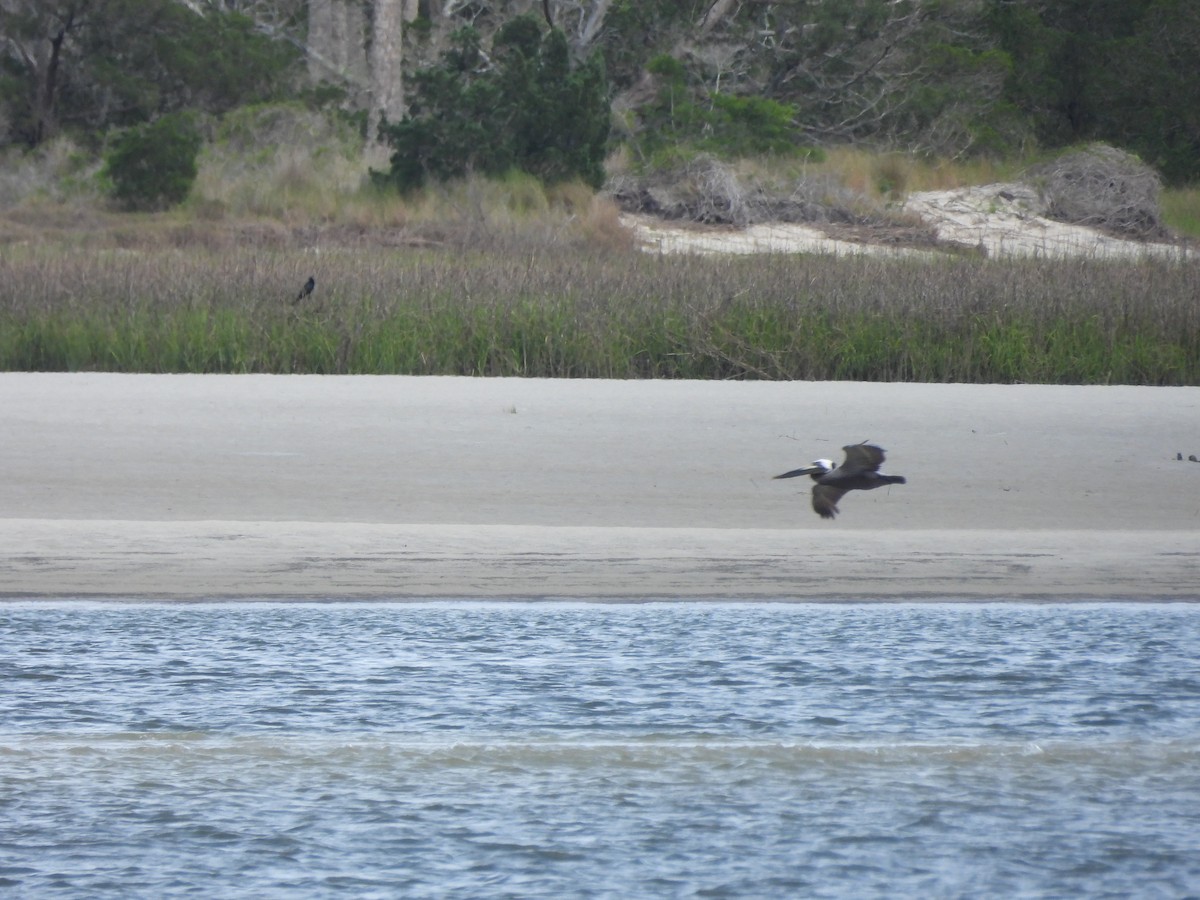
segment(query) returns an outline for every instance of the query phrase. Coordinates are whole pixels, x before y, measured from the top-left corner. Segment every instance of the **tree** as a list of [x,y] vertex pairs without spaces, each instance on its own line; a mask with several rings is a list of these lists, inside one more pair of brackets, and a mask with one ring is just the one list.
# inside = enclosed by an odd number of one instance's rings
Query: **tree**
[[656,97],[639,107],[640,128],[630,141],[643,161],[653,165],[698,151],[720,158],[755,155],[797,156],[808,152],[796,123],[796,111],[793,106],[760,96],[743,96],[711,90],[689,82],[687,68],[672,56],[662,54],[649,62],[647,69],[658,82]]
[[1015,61],[1005,88],[1009,100],[1031,122],[1043,144],[1054,147],[1094,140],[1110,142],[1133,150],[1161,169],[1169,181],[1200,178],[1200,54],[1200,6],[1192,0],[1066,0],[1052,4],[1026,0],[989,0],[988,21],[1000,48]]
[[551,184],[577,177],[598,188],[604,181],[602,166],[611,122],[603,64],[595,54],[579,66],[571,67],[568,46],[563,32],[555,27],[542,36],[534,18],[520,16],[501,29],[492,45],[499,64],[500,93],[507,101],[504,113],[512,154],[517,166]]
[[[626,91],[619,101],[645,125],[637,136],[644,143],[660,142],[664,79],[653,67],[665,57],[674,61],[682,76],[673,83],[667,110],[674,127],[695,130],[704,141],[715,141],[722,131],[780,152],[792,147],[866,141],[926,152],[957,154],[1021,143],[1023,135],[1002,92],[1009,59],[996,51],[980,14],[982,0],[822,0],[818,2],[675,2],[614,3],[602,41],[616,82]],[[743,115],[776,132],[773,139],[747,135]],[[785,141],[778,113],[790,111],[789,135]],[[755,106],[764,100],[777,106]]]
[[3,52],[3,98],[14,128],[29,144],[36,144],[54,135],[58,125],[56,111],[60,90],[60,73],[63,69],[64,45],[69,54],[68,37],[86,27],[90,20],[91,3],[81,0],[58,3],[31,0],[3,0],[0,4],[0,48]]
[[1107,137],[1134,149],[1173,182],[1200,181],[1200,63],[1200,5],[1190,0],[1161,0],[1149,8],[1121,59],[1113,64],[1113,73],[1125,89],[1120,105],[1109,106],[1101,122],[1101,129]]
[[291,46],[260,33],[250,17],[209,6],[194,8],[176,0],[0,0],[0,66],[3,103],[15,138],[34,146],[64,128],[92,131],[144,122],[163,114],[188,108],[220,113],[244,103],[279,96],[287,85],[286,73],[298,56]]
[[407,119],[381,129],[393,150],[389,171],[379,177],[409,191],[430,179],[443,180],[475,171],[494,176],[514,167],[551,183],[578,177],[598,188],[603,181],[602,165],[609,129],[607,85],[601,60],[595,55],[576,67],[571,65],[565,37],[557,28],[544,32],[536,16],[528,15],[509,20],[496,34],[490,54],[483,50],[478,32],[471,28],[459,29],[439,65],[412,74],[413,99]]
[[180,203],[186,198],[197,175],[196,157],[203,141],[191,115],[176,113],[161,118],[152,124],[138,126],[118,136],[106,160],[104,175],[112,184],[112,194],[121,205],[130,210],[161,210]]

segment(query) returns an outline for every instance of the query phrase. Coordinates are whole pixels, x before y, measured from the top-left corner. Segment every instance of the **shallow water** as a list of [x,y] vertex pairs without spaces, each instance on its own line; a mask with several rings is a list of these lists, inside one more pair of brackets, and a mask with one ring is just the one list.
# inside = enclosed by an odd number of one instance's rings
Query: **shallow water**
[[412,896],[416,897],[1189,896],[1200,883],[1200,605],[323,604],[81,604],[0,605],[0,890],[15,896]]

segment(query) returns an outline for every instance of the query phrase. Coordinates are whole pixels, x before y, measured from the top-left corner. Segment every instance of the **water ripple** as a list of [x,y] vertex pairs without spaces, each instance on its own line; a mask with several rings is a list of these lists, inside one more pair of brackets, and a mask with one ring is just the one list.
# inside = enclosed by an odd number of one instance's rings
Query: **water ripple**
[[666,604],[623,606],[572,604],[213,604],[209,605],[7,604],[0,613],[0,887],[18,896],[348,896],[529,897],[730,896],[1185,896],[1200,879],[1193,843],[1200,825],[1200,607],[1184,605],[1029,606]]

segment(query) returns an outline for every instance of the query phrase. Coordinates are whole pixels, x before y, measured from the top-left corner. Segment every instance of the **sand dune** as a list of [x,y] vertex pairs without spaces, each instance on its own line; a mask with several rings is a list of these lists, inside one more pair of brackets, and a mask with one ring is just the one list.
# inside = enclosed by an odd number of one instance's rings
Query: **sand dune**
[[889,230],[866,230],[867,238],[853,240],[838,236],[838,229],[795,223],[761,223],[739,228],[678,223],[644,215],[626,215],[621,218],[646,252],[736,255],[767,253],[819,253],[940,258],[948,251],[978,251],[991,258],[1014,258],[1163,259],[1179,261],[1195,259],[1197,251],[1192,241],[1156,242],[1121,238],[1090,227],[1059,222],[1047,216],[1047,203],[1029,186],[1017,183],[999,183],[938,191],[918,192],[905,197],[902,209],[924,223],[936,238],[937,246],[908,246],[903,242],[904,228],[889,235],[895,240],[882,240]]
[[[138,598],[479,598],[483,597],[837,599],[1200,598],[1200,463],[1200,388],[588,381],[388,377],[190,376],[0,373],[4,434],[0,441],[0,593],[10,597],[116,596]],[[886,470],[908,476],[908,485],[846,496],[836,522],[823,521],[811,512],[806,481],[773,481],[770,476],[869,437],[890,450]]]

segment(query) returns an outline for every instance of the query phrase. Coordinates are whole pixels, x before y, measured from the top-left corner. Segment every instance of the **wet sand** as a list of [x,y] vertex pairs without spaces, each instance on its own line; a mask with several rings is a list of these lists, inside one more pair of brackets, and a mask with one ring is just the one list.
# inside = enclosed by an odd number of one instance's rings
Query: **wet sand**
[[[385,377],[193,376],[0,373],[0,595],[8,597],[383,599],[471,598],[684,599],[1200,599],[1200,462],[1200,388],[587,381]],[[843,443],[872,438],[890,450],[884,470],[908,476],[908,485],[846,495],[837,521],[821,521],[810,509],[807,478],[775,482],[771,476],[819,457],[839,458]]]

